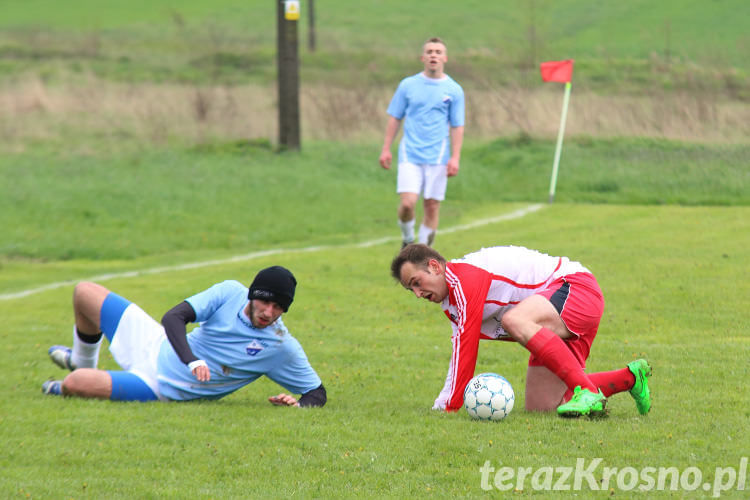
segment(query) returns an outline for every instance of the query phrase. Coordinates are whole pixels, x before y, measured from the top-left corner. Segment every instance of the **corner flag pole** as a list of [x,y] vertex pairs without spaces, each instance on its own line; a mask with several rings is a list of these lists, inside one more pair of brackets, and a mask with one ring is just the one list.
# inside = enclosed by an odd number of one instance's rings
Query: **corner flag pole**
[[560,125],[557,140],[555,153],[554,157],[553,168],[550,184],[549,195],[549,203],[553,203],[554,199],[559,165],[566,121],[568,107],[571,90],[571,82],[566,82]]
[[565,84],[565,91],[562,112],[554,159],[552,177],[551,176],[549,195],[549,203],[553,203],[554,199],[559,165],[567,113],[572,84],[571,84],[574,60],[570,59],[561,61],[548,61],[540,64],[540,70],[543,82],[559,82]]

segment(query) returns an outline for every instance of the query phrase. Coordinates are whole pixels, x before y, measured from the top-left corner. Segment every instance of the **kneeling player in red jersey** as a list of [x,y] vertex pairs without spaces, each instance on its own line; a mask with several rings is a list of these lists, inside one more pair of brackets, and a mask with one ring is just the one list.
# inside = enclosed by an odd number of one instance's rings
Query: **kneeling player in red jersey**
[[453,351],[445,385],[435,402],[433,409],[456,411],[463,405],[463,390],[474,374],[480,338],[517,341],[530,352],[525,399],[527,411],[548,411],[556,408],[559,415],[567,417],[604,415],[608,396],[629,390],[640,413],[645,415],[650,409],[651,401],[647,378],[652,374],[647,360],[639,359],[618,370],[586,374],[583,369],[605,308],[602,293],[592,273],[581,264],[564,257],[555,257],[522,247],[504,246],[486,248],[449,262],[435,250],[425,245],[415,244],[406,246],[391,263],[391,275],[418,297],[441,305],[453,328]]

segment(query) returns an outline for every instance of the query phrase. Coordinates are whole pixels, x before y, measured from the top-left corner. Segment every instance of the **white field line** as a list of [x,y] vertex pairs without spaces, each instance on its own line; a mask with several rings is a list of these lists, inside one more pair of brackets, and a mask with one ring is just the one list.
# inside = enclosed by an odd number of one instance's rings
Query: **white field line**
[[[278,248],[244,254],[221,259],[212,260],[146,269],[104,274],[82,279],[60,281],[21,291],[8,293],[0,294],[0,301],[12,300],[29,296],[34,294],[67,286],[71,286],[81,281],[88,281],[101,282],[113,279],[126,278],[186,270],[251,260],[272,255],[298,253],[306,253],[339,248],[366,248],[390,242],[399,240],[399,237],[386,237],[353,244],[327,245],[306,247],[296,249]],[[542,209],[543,204],[534,204],[514,211],[493,217],[481,219],[465,224],[438,230],[441,235],[470,229],[499,222],[520,218]]]

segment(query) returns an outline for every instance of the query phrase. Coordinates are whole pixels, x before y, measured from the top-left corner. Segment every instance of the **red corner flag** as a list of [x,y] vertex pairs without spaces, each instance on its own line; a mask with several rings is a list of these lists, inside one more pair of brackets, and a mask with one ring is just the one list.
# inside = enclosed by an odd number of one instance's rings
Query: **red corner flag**
[[546,82],[557,82],[566,83],[571,81],[574,61],[572,58],[567,60],[559,61],[550,61],[541,63],[540,68],[542,80]]

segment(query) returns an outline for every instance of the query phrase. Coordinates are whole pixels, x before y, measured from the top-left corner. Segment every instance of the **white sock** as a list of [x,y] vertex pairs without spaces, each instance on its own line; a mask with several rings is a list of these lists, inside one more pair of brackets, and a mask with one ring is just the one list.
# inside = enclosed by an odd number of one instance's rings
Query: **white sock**
[[94,344],[86,343],[78,337],[75,326],[73,327],[73,343],[71,359],[72,364],[77,368],[95,368],[97,367],[100,348],[102,341],[101,337],[98,342]]
[[434,240],[436,230],[432,229],[428,227],[421,223],[419,230],[419,243],[425,244],[430,246]]
[[415,234],[414,236],[415,219],[410,220],[405,222],[400,220],[399,219],[398,223],[402,233],[402,238],[404,242],[410,242],[414,241]]

